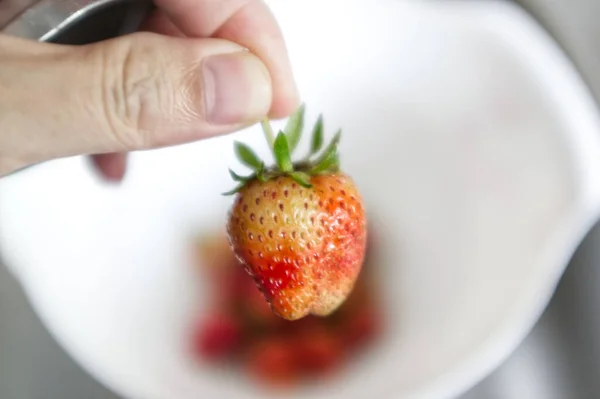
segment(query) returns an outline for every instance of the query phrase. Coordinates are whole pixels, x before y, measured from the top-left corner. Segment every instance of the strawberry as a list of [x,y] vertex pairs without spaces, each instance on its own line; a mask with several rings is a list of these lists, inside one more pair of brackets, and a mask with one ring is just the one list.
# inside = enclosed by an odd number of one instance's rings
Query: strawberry
[[231,246],[235,254],[255,281],[276,314],[287,320],[296,320],[308,315],[327,316],[339,307],[352,290],[364,260],[367,235],[365,210],[362,198],[352,178],[341,171],[337,148],[341,134],[339,130],[328,146],[319,154],[323,144],[323,117],[319,117],[314,127],[310,152],[302,162],[293,163],[291,156],[300,139],[304,121],[304,104],[289,119],[284,129],[275,138],[267,120],[262,123],[264,133],[272,149],[276,165],[268,168],[248,146],[235,142],[236,153],[241,162],[255,171],[249,176],[243,177],[230,170],[231,177],[239,183],[238,187],[224,195],[236,195],[228,219],[227,230]]
[[193,338],[194,352],[204,358],[214,360],[222,359],[236,350],[241,343],[243,331],[240,322],[231,316],[223,313],[215,313],[202,320],[198,325]]
[[299,331],[296,335],[294,346],[296,357],[296,361],[303,370],[310,374],[315,374],[322,375],[333,371],[342,363],[344,356],[344,348],[341,341],[334,330],[329,329],[322,325],[317,325],[310,328],[305,328]]
[[353,349],[361,347],[369,343],[380,334],[382,325],[380,314],[372,307],[366,306],[356,310],[354,314],[349,315],[344,326],[345,342],[348,347]]
[[277,386],[287,386],[296,380],[299,376],[300,371],[295,362],[293,341],[279,337],[268,337],[254,343],[250,348],[247,354],[247,369],[252,376],[261,381]]

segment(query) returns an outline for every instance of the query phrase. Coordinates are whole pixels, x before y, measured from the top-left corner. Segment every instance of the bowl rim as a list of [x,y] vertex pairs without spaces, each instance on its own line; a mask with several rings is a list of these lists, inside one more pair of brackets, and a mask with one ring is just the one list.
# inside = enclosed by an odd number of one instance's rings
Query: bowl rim
[[[511,323],[507,323],[491,335],[488,340],[476,346],[446,374],[424,387],[416,389],[409,399],[455,397],[463,393],[483,379],[495,369],[512,353],[531,331],[548,304],[562,276],[570,258],[580,243],[596,222],[600,214],[600,209],[596,206],[585,215],[575,215],[568,235],[572,239],[556,238],[560,243],[552,254],[548,254],[550,268],[543,282],[541,278],[537,291],[533,289],[529,306],[523,306],[517,314],[513,315]],[[545,82],[552,82],[557,86],[552,90],[577,94],[568,98],[580,106],[589,120],[579,123],[591,131],[600,132],[600,114],[590,90],[569,58],[537,21],[518,6],[498,0],[479,3],[473,3],[467,0],[459,0],[442,4],[438,2],[428,6],[457,10],[473,15],[485,22],[486,29],[501,31],[500,35],[505,35],[506,26],[510,27],[512,37],[519,37],[518,48],[527,49],[527,55],[533,62],[529,68],[535,70]],[[124,396],[138,397],[127,384],[119,384],[97,367],[83,360],[69,349],[69,345],[52,329],[48,328],[50,334],[70,356],[96,379],[108,388]],[[47,326],[52,324],[41,311],[34,292],[29,289],[27,280],[16,269],[5,262],[9,270],[23,287],[36,313]],[[541,68],[550,64],[553,68]],[[395,397],[391,391],[387,396]]]

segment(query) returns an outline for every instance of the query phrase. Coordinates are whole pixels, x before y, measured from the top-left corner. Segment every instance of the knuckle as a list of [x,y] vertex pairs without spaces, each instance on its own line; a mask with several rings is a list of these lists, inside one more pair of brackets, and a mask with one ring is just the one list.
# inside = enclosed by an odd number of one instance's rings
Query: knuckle
[[111,46],[105,47],[103,66],[101,73],[103,80],[101,84],[102,90],[101,101],[103,110],[111,132],[116,140],[120,142],[125,148],[148,148],[156,145],[156,132],[174,112],[176,102],[174,89],[168,79],[169,60],[160,51],[161,46],[157,46],[154,38],[142,33],[138,33],[127,38],[113,42]]

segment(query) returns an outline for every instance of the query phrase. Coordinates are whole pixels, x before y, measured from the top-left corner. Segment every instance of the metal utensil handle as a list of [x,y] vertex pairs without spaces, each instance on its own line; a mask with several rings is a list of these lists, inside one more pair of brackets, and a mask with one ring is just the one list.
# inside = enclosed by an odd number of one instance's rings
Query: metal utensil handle
[[[87,17],[102,8],[123,2],[123,0],[41,0],[25,10],[19,15],[8,23],[4,28],[0,28],[0,32],[9,35],[40,41],[47,41],[68,26]],[[123,34],[130,33],[138,29],[143,19],[152,8],[151,1],[131,1],[131,6],[121,30]]]

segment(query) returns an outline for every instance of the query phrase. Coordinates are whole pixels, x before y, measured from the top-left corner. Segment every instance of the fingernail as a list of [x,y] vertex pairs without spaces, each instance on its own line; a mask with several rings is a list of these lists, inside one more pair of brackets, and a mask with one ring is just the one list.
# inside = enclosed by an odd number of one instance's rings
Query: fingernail
[[272,87],[270,77],[266,68],[259,58],[248,52],[224,54],[211,56],[203,61],[202,69],[206,112],[206,117],[210,123],[219,125],[255,122],[264,117],[269,111],[272,100]]

